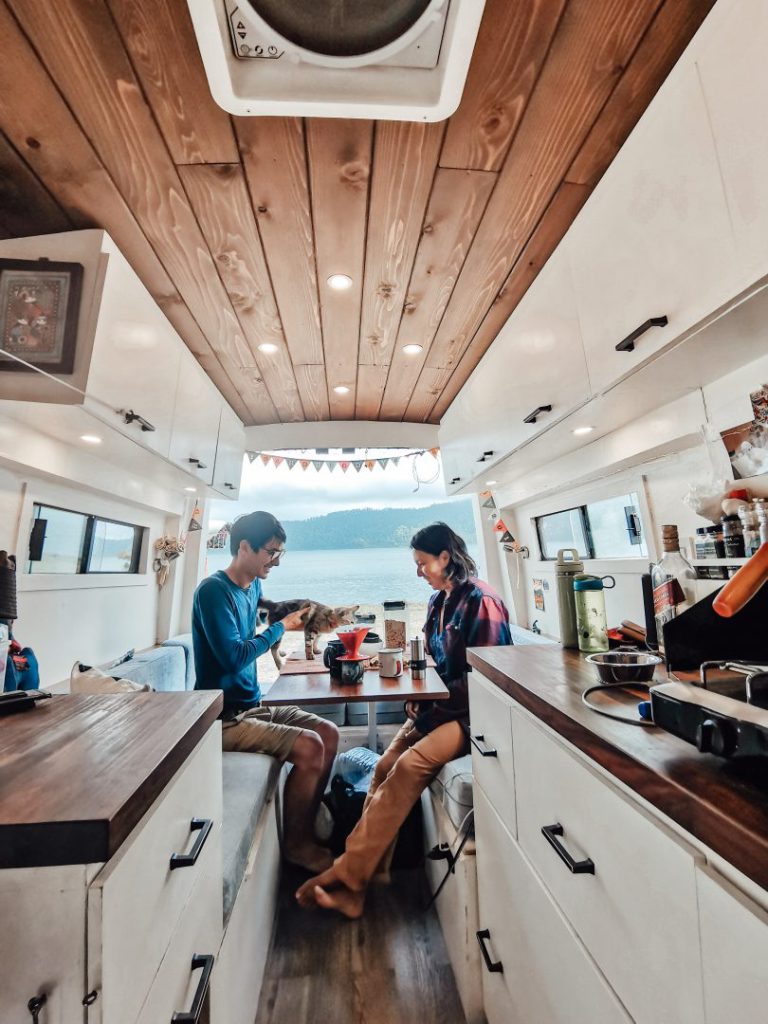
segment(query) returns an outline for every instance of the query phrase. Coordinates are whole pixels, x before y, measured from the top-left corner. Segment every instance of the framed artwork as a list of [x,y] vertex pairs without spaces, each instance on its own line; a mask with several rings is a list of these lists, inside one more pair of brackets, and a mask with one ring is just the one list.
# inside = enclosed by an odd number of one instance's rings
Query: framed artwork
[[9,353],[42,370],[52,373],[67,374],[73,372],[77,335],[78,317],[82,287],[83,268],[81,264],[38,260],[0,259],[0,350],[0,371],[33,372],[30,368],[4,354]]

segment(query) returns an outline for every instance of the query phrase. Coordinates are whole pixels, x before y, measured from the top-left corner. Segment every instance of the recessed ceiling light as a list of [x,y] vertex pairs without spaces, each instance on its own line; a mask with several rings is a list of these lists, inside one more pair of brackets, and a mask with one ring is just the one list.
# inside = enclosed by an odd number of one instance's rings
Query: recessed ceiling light
[[486,481],[486,486],[492,486],[497,484],[497,480],[490,480]]
[[593,432],[595,428],[592,426],[583,426],[573,430],[573,434],[578,436],[587,434]]
[[352,287],[353,283],[352,278],[345,274],[333,274],[327,278],[327,283],[332,289],[339,290],[347,290]]
[[348,386],[342,385],[338,385],[333,388],[334,392],[341,395],[349,393],[350,389]]
[[188,492],[196,492],[197,488],[190,486],[183,488]]
[[278,351],[278,345],[274,343],[270,342],[265,342],[258,345],[258,349],[263,353],[268,354],[272,354]]
[[96,445],[102,443],[102,438],[96,435],[86,434],[85,435],[81,435],[80,439],[84,442],[90,444]]
[[415,355],[419,353],[423,350],[423,346],[419,344],[415,343],[410,343],[403,346],[402,351],[409,355]]

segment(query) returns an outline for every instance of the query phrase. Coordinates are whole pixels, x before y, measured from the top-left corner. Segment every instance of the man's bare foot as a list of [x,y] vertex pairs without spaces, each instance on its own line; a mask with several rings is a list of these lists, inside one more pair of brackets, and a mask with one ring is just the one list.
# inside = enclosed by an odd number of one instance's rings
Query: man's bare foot
[[327,891],[317,884],[314,889],[314,895],[315,903],[322,908],[337,911],[349,919],[356,919],[361,917],[364,909],[365,892],[355,892],[345,887],[341,887],[333,890]]
[[289,863],[300,867],[311,872],[316,876],[325,872],[330,868],[333,862],[333,856],[328,849],[317,844],[308,843],[303,845],[287,846],[284,850],[284,859]]

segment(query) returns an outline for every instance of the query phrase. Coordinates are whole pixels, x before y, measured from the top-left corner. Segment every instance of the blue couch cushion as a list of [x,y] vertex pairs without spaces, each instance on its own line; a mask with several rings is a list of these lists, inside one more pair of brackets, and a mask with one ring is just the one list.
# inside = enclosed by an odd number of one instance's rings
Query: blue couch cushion
[[185,688],[188,690],[193,690],[195,685],[195,673],[192,640],[192,633],[180,634],[163,641],[161,647],[177,647],[181,649],[184,655],[185,661]]
[[183,691],[185,687],[186,667],[183,651],[178,647],[166,648],[160,647],[138,653],[131,659],[111,668],[102,669],[111,677],[130,680],[140,683],[148,683],[157,691]]
[[223,757],[223,812],[222,835],[223,875],[223,905],[225,926],[229,919],[246,868],[247,860],[257,822],[265,804],[274,794],[281,768],[280,762],[267,754],[236,752],[224,752]]
[[471,754],[467,754],[446,764],[430,785],[430,790],[443,806],[455,827],[459,828],[469,812],[473,809],[472,770],[472,761]]

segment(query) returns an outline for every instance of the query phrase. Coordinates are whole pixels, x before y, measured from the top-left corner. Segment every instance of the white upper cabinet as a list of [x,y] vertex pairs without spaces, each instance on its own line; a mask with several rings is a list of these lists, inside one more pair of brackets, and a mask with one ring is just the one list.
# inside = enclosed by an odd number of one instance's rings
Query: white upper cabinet
[[238,498],[242,473],[245,442],[244,426],[228,405],[222,404],[213,480],[213,488],[230,498]]
[[197,362],[184,359],[181,364],[178,379],[170,452],[170,460],[205,484],[212,484],[222,402],[221,397]]
[[763,0],[720,0],[709,19],[696,48],[695,57],[711,122],[736,241],[738,266],[744,277],[745,286],[768,273],[768,190],[765,185],[768,172],[768,132],[765,127],[768,108],[768,4]]
[[[637,368],[706,315],[733,297],[740,285],[733,234],[706,105],[694,62],[684,57],[670,75],[573,224],[562,246],[569,252],[592,388],[597,394]],[[634,351],[616,351],[616,345],[651,318],[668,317],[668,325],[652,327],[636,339]],[[755,117],[750,128],[757,133],[764,119],[755,100]],[[768,140],[762,139],[764,152],[768,154]],[[761,199],[768,212],[768,198]]]
[[[552,256],[501,331],[445,415],[440,428],[440,441],[444,462],[444,478],[449,491],[462,488],[477,476],[479,484],[489,477],[493,465],[589,398],[590,390],[570,271],[564,252],[558,249]],[[524,422],[539,409],[535,422]]]
[[[86,388],[85,408],[113,427],[164,457],[169,453],[174,412],[173,396],[184,346],[155,302],[121,254],[105,238],[105,246],[110,245],[110,250],[101,254],[106,267]],[[125,414],[134,414],[144,420],[144,430],[138,418],[126,423]]]

